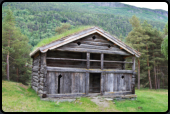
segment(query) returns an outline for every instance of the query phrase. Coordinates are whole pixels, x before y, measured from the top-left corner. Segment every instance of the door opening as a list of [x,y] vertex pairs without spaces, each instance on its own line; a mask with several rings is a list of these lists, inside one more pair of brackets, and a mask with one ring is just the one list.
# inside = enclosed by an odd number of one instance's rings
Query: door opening
[[62,77],[61,73],[58,77],[58,95],[60,92],[60,78]]
[[100,93],[100,85],[101,73],[90,73],[89,80],[89,93]]

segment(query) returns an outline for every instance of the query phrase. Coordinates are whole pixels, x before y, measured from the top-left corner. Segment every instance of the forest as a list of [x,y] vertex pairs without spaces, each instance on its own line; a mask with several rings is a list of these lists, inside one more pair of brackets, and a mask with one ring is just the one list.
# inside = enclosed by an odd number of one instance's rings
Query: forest
[[[151,89],[168,88],[168,22],[166,17],[164,15],[162,20],[153,17],[153,15],[161,15],[151,12],[143,13],[139,17],[138,13],[128,12],[129,10],[132,11],[132,7],[124,7],[124,9],[118,8],[112,9],[114,8],[103,6],[98,6],[92,3],[61,3],[57,2],[55,3],[49,2],[51,3],[25,2],[5,2],[2,6],[2,79],[20,82],[27,85],[30,83],[31,73],[31,67],[32,61],[29,54],[38,43],[44,39],[50,38],[60,33],[55,28],[62,28],[66,24],[70,25],[69,29],[74,29],[80,26],[90,25],[91,26],[97,26],[118,38],[141,53],[141,57],[136,59],[136,86],[139,90],[141,86],[142,87],[147,87]],[[130,66],[126,65],[127,70]],[[127,59],[128,62],[132,60]]]

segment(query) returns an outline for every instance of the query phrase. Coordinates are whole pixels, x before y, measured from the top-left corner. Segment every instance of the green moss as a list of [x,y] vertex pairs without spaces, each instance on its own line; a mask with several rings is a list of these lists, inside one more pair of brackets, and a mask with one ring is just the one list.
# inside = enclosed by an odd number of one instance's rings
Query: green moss
[[80,32],[86,29],[93,27],[94,26],[79,26],[79,27],[69,30],[61,34],[54,36],[50,38],[42,39],[33,49],[33,51],[38,48],[48,44],[52,42],[60,39],[67,36],[74,34],[78,32]]

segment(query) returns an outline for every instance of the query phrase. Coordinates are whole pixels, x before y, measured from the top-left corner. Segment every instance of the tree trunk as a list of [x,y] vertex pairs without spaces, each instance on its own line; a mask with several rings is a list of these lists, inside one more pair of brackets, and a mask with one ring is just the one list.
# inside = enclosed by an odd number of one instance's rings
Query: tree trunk
[[[150,89],[152,89],[151,79],[150,74],[150,69],[148,69],[148,75],[149,81]],[[149,68],[149,57],[147,57],[147,64]],[[146,45],[147,52],[148,50],[148,48]],[[148,56],[148,51],[147,53]]]
[[156,77],[156,73],[155,62],[154,63],[154,69],[155,81],[155,89],[157,89]]
[[[7,58],[6,63],[7,61],[7,71],[6,69],[7,75],[7,80],[11,80],[9,78],[9,52],[8,50]],[[9,39],[8,42],[8,46],[9,48],[10,41]]]
[[140,89],[140,60],[138,58],[138,89]]

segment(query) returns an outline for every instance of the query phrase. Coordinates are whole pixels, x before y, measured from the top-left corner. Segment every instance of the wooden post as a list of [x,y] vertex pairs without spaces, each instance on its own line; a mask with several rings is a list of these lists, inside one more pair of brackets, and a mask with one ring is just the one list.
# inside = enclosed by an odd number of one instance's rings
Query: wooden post
[[104,72],[102,72],[101,75],[101,80],[100,87],[101,89],[100,88],[101,95],[103,95],[104,89]]
[[105,54],[101,53],[101,70],[103,70],[104,66],[103,68],[103,63],[104,55]]
[[91,68],[90,67],[90,53],[87,53],[87,69]]
[[135,94],[135,56],[133,56],[132,59],[133,64],[132,65],[132,72],[133,70],[132,79],[132,84],[131,82],[132,85],[131,86],[132,90],[131,88],[132,92],[132,94]]
[[85,94],[88,95],[89,89],[89,72],[86,72],[85,85]]

